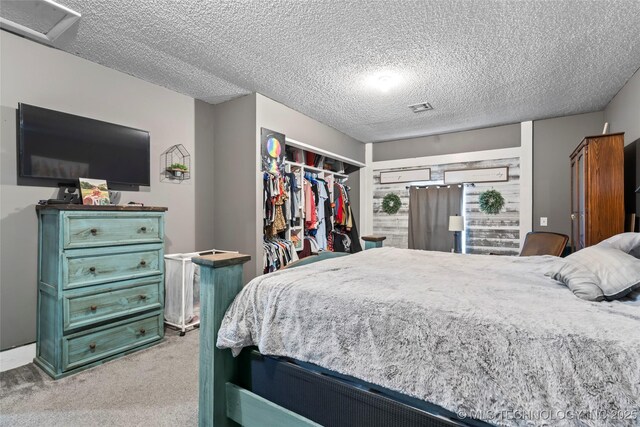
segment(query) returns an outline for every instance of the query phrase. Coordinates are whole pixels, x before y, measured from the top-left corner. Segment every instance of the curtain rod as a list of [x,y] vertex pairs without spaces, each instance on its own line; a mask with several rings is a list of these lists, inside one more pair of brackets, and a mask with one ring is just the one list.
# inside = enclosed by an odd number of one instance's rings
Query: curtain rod
[[413,188],[411,187],[418,188],[423,188],[438,187],[436,188],[445,187],[449,188],[453,185],[457,185],[459,187],[464,186],[471,187],[475,187],[475,183],[460,183],[458,184],[440,184],[420,185],[410,185],[406,186],[406,189]]

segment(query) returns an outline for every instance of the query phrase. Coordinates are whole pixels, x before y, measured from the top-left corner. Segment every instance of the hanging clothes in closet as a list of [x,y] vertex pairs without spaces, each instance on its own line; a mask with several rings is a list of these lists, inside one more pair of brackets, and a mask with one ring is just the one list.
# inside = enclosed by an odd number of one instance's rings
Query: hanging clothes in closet
[[285,178],[287,182],[285,186],[286,188],[288,185],[289,193],[288,191],[289,196],[286,203],[288,207],[287,211],[289,215],[289,221],[291,226],[295,226],[299,225],[300,217],[300,211],[301,201],[300,188],[296,178],[296,174],[292,172],[287,173]]
[[349,196],[349,188],[342,183],[336,182],[334,185],[334,199],[335,209],[334,213],[335,223],[335,229],[331,235],[331,241],[334,252],[345,252],[354,253],[362,250],[354,217],[351,208]]
[[311,173],[306,173],[303,186],[305,194],[304,196],[305,204],[305,231],[309,231],[314,236],[317,229],[318,222],[317,201],[318,197],[317,182]]
[[299,259],[293,243],[290,241],[282,239],[270,239],[263,242],[264,255],[263,256],[263,269],[264,274],[275,271],[284,267],[290,263]]
[[318,178],[317,183],[318,197],[316,207],[318,220],[316,237],[316,241],[320,250],[327,250],[328,243],[326,231],[327,229],[327,222],[331,220],[331,215],[326,216],[325,203],[329,198],[329,194],[327,182]]
[[275,212],[273,200],[273,196],[271,196],[277,192],[277,177],[270,173],[263,173],[263,219],[264,223],[263,225],[265,228],[269,226],[274,222],[275,216]]
[[317,254],[320,250],[316,241],[313,236],[305,236],[303,243],[303,247],[302,251],[298,254],[300,259],[302,259],[311,255]]
[[286,230],[287,226],[287,207],[285,203],[289,196],[285,186],[285,180],[279,176],[265,171],[263,178],[264,183],[263,187],[264,191],[264,234],[268,237],[273,237]]
[[329,185],[324,179],[318,178],[316,174],[306,173],[304,179],[303,187],[305,194],[305,222],[304,233],[306,237],[311,242],[304,242],[303,256],[311,252],[315,253],[324,250],[332,250],[330,238],[330,234],[333,229],[333,216],[332,203],[330,196]]
[[329,188],[328,184],[325,182],[325,190],[328,196],[324,203],[323,210],[324,208],[325,228],[325,235],[327,243],[326,249],[333,252],[333,244],[332,233],[334,229],[334,215],[333,208],[334,204],[330,197]]

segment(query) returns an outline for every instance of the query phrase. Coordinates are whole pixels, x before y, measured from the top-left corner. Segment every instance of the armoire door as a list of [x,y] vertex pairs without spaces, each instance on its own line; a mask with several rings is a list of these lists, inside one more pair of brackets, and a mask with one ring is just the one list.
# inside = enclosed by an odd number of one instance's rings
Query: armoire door
[[572,223],[572,246],[574,251],[580,250],[587,246],[587,236],[586,232],[587,222],[587,217],[588,213],[586,208],[587,204],[586,201],[587,193],[586,177],[587,147],[584,147],[572,160],[571,165],[572,187],[572,211],[571,215]]
[[578,193],[578,169],[577,157],[571,158],[571,247],[574,252],[578,250],[577,243],[579,234]]
[[588,212],[586,208],[587,204],[586,198],[587,194],[587,146],[580,151],[577,157],[577,185],[578,219],[578,237],[577,250],[585,248],[588,244],[587,240]]

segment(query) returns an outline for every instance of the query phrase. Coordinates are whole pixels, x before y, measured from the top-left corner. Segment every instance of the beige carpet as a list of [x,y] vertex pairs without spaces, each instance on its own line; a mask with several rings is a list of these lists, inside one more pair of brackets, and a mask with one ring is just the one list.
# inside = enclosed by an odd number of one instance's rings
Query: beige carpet
[[66,378],[55,381],[38,368],[32,364],[0,373],[0,426],[197,426],[198,374],[198,330],[189,332],[182,338],[173,331],[167,330],[165,340],[160,344]]

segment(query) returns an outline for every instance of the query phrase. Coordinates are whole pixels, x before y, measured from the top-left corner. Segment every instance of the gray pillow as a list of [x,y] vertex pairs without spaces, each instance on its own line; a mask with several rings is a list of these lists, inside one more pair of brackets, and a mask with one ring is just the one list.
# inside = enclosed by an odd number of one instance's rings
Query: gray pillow
[[[589,247],[572,254],[565,258],[556,262],[547,275],[562,282],[572,290],[577,297],[593,301],[598,301],[603,299],[614,300],[624,296],[640,286],[640,260],[624,252],[613,247],[608,243]],[[600,288],[600,293],[593,287]]]
[[557,261],[546,275],[565,284],[576,296],[582,299],[590,301],[600,301],[604,300],[604,294],[597,284],[599,279],[591,272],[574,263],[567,262],[563,259]]
[[627,253],[637,258],[640,258],[640,233],[636,232],[626,232],[611,237],[598,244],[601,245],[610,245],[615,248]]

